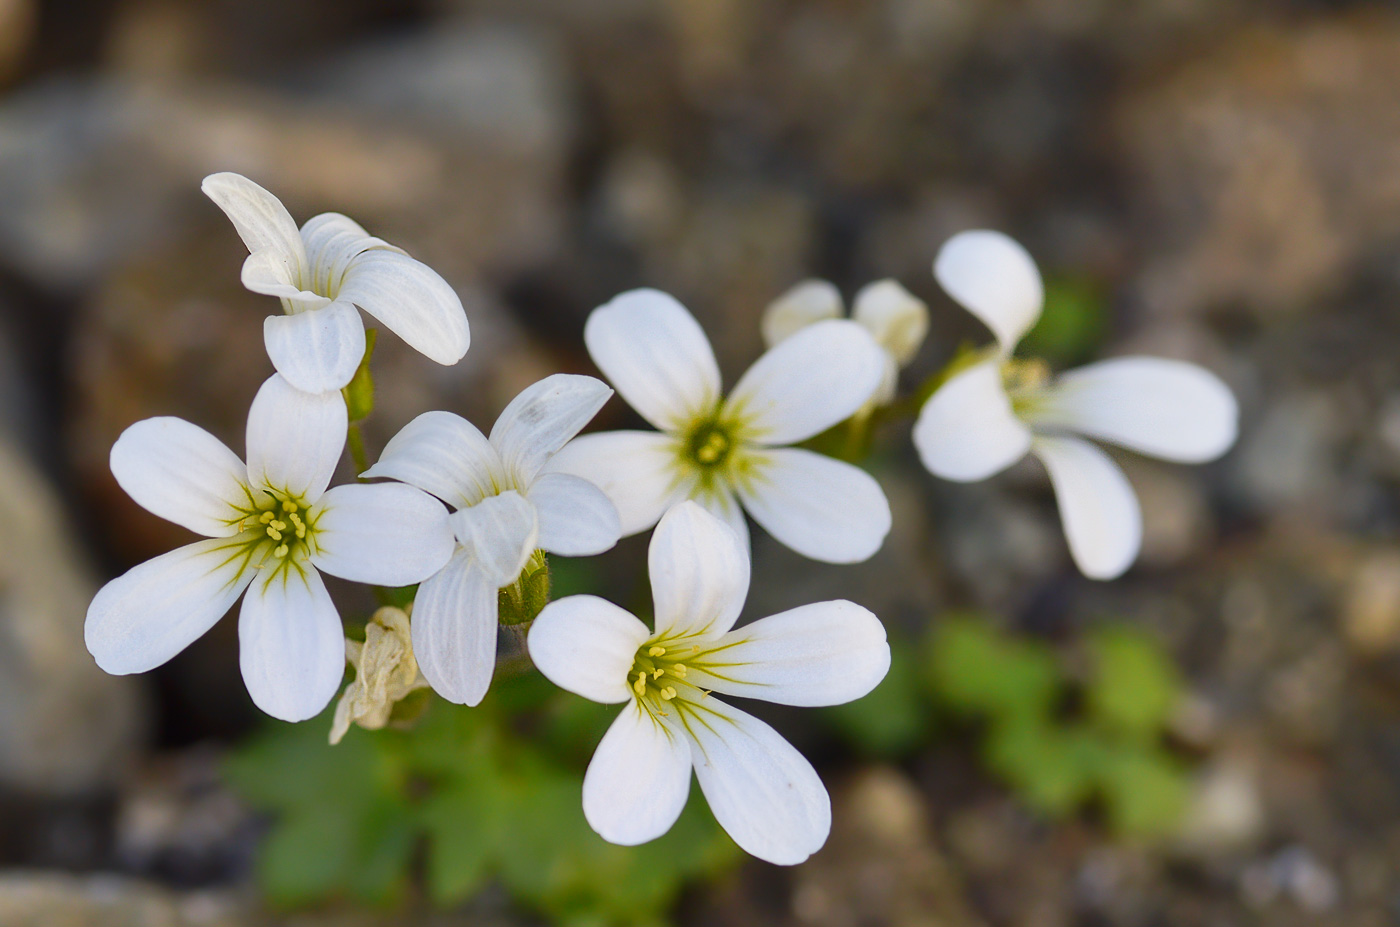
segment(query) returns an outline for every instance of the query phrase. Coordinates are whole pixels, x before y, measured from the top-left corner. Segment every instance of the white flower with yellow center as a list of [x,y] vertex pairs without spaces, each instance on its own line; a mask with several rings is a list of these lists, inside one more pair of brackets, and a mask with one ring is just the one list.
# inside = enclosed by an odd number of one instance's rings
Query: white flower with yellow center
[[239,619],[240,667],[252,700],[266,713],[289,722],[314,717],[333,698],[344,672],[345,652],[341,620],[320,576],[321,571],[350,580],[389,586],[412,585],[439,570],[453,551],[447,513],[441,503],[413,487],[349,485],[326,489],[345,443],[348,412],[339,393],[306,394],[275,375],[260,388],[248,415],[246,465],[213,435],[179,418],[146,419],[127,428],[111,450],[111,469],[120,486],[146,510],[207,537],[139,565],[104,586],[87,609],[85,640],[98,665],[113,675],[144,672],[165,663],[212,627],[247,589]]
[[1012,359],[1013,348],[1040,317],[1044,294],[1040,275],[1030,255],[1015,240],[994,231],[969,231],[948,240],[935,261],[934,273],[946,292],[991,328],[999,343],[983,357],[950,378],[923,406],[912,435],[924,465],[937,476],[956,481],[979,481],[1013,465],[1029,451],[1045,464],[1055,491],[1071,553],[1081,572],[1094,579],[1111,579],[1123,573],[1135,559],[1142,540],[1139,502],[1121,469],[1101,449],[1077,436],[1083,435],[1155,457],[1182,462],[1206,462],[1223,454],[1236,441],[1238,410],[1233,394],[1217,377],[1195,364],[1151,357],[1122,357],[1094,363],[1052,378],[1043,361]]
[[584,338],[592,358],[624,399],[660,432],[624,431],[589,434],[574,441],[552,460],[548,468],[580,476],[600,487],[617,507],[624,537],[651,528],[671,505],[688,498],[722,518],[747,546],[744,510],[781,543],[806,556],[831,563],[863,562],[878,550],[891,526],[890,507],[877,481],[856,466],[789,445],[806,440],[852,416],[866,404],[881,382],[885,354],[865,329],[849,320],[827,320],[805,327],[763,355],[724,398],[718,366],[706,336],[694,317],[672,297],[652,289],[624,293],[589,315]]
[[494,673],[498,626],[498,590],[515,583],[538,549],[566,556],[592,555],[613,547],[619,536],[618,516],[611,502],[597,487],[574,475],[541,472],[548,460],[590,420],[613,393],[606,385],[593,377],[557,374],[528,387],[504,409],[488,437],[460,416],[440,411],[425,413],[411,422],[388,443],[379,461],[362,476],[392,478],[428,491],[457,510],[449,517],[457,540],[454,554],[443,569],[423,582],[416,596],[412,620],[412,644],[418,665],[434,689],[448,701],[475,706],[484,697]]
[[470,342],[468,323],[459,297],[437,273],[394,246],[371,236],[350,218],[336,213],[317,214],[299,230],[283,204],[268,191],[236,173],[217,173],[204,179],[201,189],[225,212],[250,252],[242,268],[242,283],[251,291],[280,298],[285,315],[267,317],[264,326],[265,345],[275,369],[295,387],[313,393],[341,389],[351,380],[365,352],[365,330],[356,306],[378,319],[416,350],[440,364],[453,365],[464,356]]
[[[912,361],[927,335],[929,320],[928,306],[895,281],[887,279],[868,284],[859,291],[854,299],[851,319],[867,329],[884,351],[884,368],[880,385],[869,402],[871,406],[890,404],[896,396],[899,370]],[[766,344],[771,348],[807,326],[824,320],[843,318],[844,309],[840,292],[829,281],[813,279],[797,284],[768,306],[763,315],[761,327]]]
[[655,631],[620,607],[594,596],[572,596],[548,604],[529,631],[528,648],[535,665],[555,684],[598,703],[626,703],[596,749],[583,782],[583,810],[591,827],[609,842],[634,846],[661,836],[673,825],[687,801],[692,767],[714,816],[742,849],[769,862],[787,865],[801,862],[822,846],[830,829],[830,802],[822,782],[807,760],[770,726],[710,694],[718,693],[796,706],[837,705],[862,697],[883,680],[891,661],[884,628],[870,611],[844,600],[807,605],[734,628],[749,587],[748,554],[728,527],[694,503],[682,502],[663,516],[650,543],[649,566],[654,602]]

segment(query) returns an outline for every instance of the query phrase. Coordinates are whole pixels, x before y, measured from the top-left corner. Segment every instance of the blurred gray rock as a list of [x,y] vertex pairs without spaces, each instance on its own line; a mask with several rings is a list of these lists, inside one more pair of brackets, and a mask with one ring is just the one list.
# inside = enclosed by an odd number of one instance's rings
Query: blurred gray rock
[[107,675],[96,666],[83,643],[85,610],[98,587],[69,530],[65,510],[45,477],[0,434],[0,783],[13,789],[59,795],[83,792],[112,782],[120,774],[140,743],[142,726],[135,681]]

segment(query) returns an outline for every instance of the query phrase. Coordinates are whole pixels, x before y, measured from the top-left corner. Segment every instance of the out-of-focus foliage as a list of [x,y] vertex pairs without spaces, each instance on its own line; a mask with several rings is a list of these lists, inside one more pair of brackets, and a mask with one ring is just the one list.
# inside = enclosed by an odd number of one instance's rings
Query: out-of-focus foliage
[[608,845],[587,826],[580,805],[581,772],[615,711],[554,689],[534,672],[498,680],[482,706],[472,709],[437,701],[411,731],[353,729],[337,748],[326,744],[329,717],[301,725],[275,725],[243,749],[228,765],[228,777],[250,803],[276,816],[259,864],[262,883],[271,901],[289,907],[345,898],[386,906],[402,900],[414,890],[415,859],[423,858],[423,886],[432,902],[445,908],[464,901],[495,879],[517,900],[564,925],[660,925],[687,880],[716,875],[740,855],[697,796],[667,835],[641,848]]
[[1105,334],[1106,310],[1100,284],[1089,278],[1070,278],[1057,277],[1046,280],[1044,308],[1039,320],[1019,345],[1018,353],[1027,357],[1041,357],[1058,367],[1071,366],[1085,362],[1097,354]]
[[1181,682],[1169,657],[1153,639],[1124,625],[1102,625],[1077,643],[1088,658],[1085,678],[1074,678],[1062,656],[1044,642],[1007,633],[976,616],[954,615],[937,622],[923,641],[893,640],[893,664],[885,683],[866,699],[828,711],[828,715],[844,736],[863,752],[886,757],[903,757],[926,745],[938,719],[975,721],[981,738],[981,754],[987,769],[1009,784],[1026,803],[1048,816],[1061,817],[1077,812],[1093,801],[1101,805],[1110,827],[1119,834],[1142,837],[1165,836],[1176,826],[1187,796],[1187,765],[1164,744],[1165,728],[1181,694]]

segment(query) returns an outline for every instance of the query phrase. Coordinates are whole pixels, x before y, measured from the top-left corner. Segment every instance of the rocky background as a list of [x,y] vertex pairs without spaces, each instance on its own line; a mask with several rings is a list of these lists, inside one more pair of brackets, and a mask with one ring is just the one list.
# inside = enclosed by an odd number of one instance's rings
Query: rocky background
[[274,307],[237,284],[243,249],[197,182],[213,170],[242,171],[279,194],[297,218],[339,209],[440,270],[468,304],[475,347],[456,369],[437,368],[386,336],[376,358],[381,400],[368,435],[373,448],[420,410],[445,407],[486,423],[520,387],[553,370],[592,372],[579,338],[587,311],[623,289],[650,284],[677,294],[706,324],[731,379],[759,352],[758,312],[803,276],[828,276],[846,291],[891,275],[931,304],[935,325],[909,381],[936,370],[979,327],[937,290],[928,268],[939,243],[964,227],[997,226],[1024,241],[1051,279],[1084,281],[1108,308],[1103,348],[1192,358],[1224,376],[1242,400],[1242,442],[1223,462],[1195,470],[1130,459],[1148,530],[1142,562],[1121,582],[1095,585],[1073,572],[1043,475],[1033,464],[981,485],[939,485],[916,466],[905,429],[894,429],[877,468],[897,511],[894,536],[871,564],[830,570],[759,544],[753,611],[841,595],[871,606],[895,628],[917,628],[946,607],[987,608],[1018,630],[1055,642],[1108,612],[1158,634],[1181,667],[1192,693],[1176,734],[1199,758],[1195,796],[1179,840],[1153,848],[1111,838],[1091,815],[1053,824],[1029,812],[952,736],[903,765],[824,761],[837,821],[828,848],[794,872],[756,864],[688,894],[678,919],[692,925],[1379,925],[1400,923],[1400,6],[1321,0],[426,0],[389,5],[355,0],[0,0],[0,867],[0,925],[528,924],[494,895],[459,913],[262,912],[248,878],[261,826],[219,780],[220,757],[257,722],[238,679],[233,620],[147,678],[106,677],[82,647],[82,613],[100,581],[184,539],[125,499],[105,467],[110,444],[130,422],[157,413],[187,416],[239,447],[246,406],[268,372],[258,320]]

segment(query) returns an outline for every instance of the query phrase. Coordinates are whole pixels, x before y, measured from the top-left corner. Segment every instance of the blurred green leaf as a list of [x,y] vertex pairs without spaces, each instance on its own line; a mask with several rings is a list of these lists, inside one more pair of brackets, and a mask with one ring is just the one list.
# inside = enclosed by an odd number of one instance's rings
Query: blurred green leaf
[[1017,718],[1045,715],[1055,708],[1062,694],[1063,677],[1053,652],[1043,644],[1009,637],[982,618],[963,616],[944,619],[932,636],[928,663],[931,683],[935,692],[953,708],[963,712]]
[[909,755],[929,741],[933,723],[933,713],[924,693],[919,665],[920,651],[914,644],[894,638],[891,643],[891,666],[884,680],[870,693],[856,701],[826,709],[826,716],[843,736],[861,752],[873,756],[891,758]]
[[992,723],[984,745],[984,754],[988,767],[1011,783],[1031,806],[1050,816],[1061,817],[1074,812],[1091,795],[1095,782],[1096,744],[1082,733],[1053,724],[1045,719],[1019,717]]
[[1106,627],[1096,630],[1088,641],[1094,664],[1094,671],[1086,692],[1087,709],[1095,722],[1123,736],[1141,741],[1150,741],[1160,736],[1181,696],[1182,684],[1176,668],[1160,644],[1153,638],[1127,627]]
[[1188,777],[1181,763],[1163,749],[1130,747],[1106,754],[1100,774],[1100,784],[1110,825],[1120,834],[1147,837],[1163,836],[1172,833],[1178,825],[1187,802],[1189,787]]
[[1086,361],[1096,354],[1104,338],[1106,318],[1105,299],[1098,284],[1092,280],[1081,278],[1052,278],[1046,282],[1044,306],[1040,319],[1020,343],[1017,354],[1028,357],[1041,357],[1057,366],[1073,365]]
[[368,328],[365,333],[366,346],[364,354],[351,380],[342,390],[343,395],[347,405],[348,421],[352,423],[358,422],[366,418],[372,413],[374,406],[374,387],[370,366],[377,338],[377,328]]

